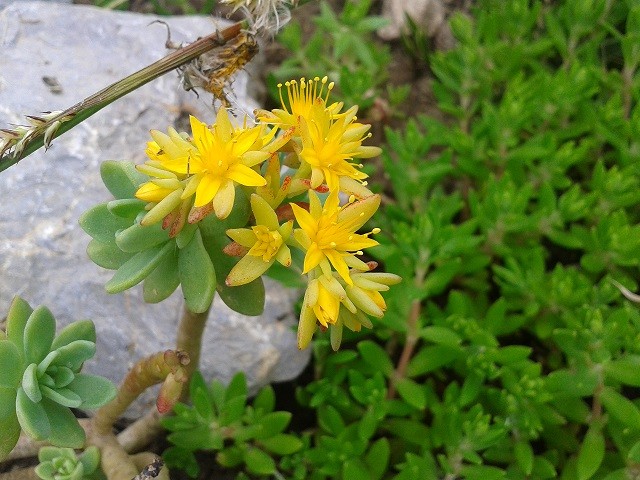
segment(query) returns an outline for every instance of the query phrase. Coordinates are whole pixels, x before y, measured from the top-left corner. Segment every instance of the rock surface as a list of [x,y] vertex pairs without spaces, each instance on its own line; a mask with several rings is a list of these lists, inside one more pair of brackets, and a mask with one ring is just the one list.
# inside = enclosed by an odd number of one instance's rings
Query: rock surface
[[[85,370],[106,376],[118,384],[135,361],[152,353],[174,347],[176,329],[182,302],[180,291],[157,306],[144,304],[140,287],[118,295],[107,295],[103,286],[113,273],[95,266],[84,253],[89,240],[76,223],[79,215],[95,204],[110,198],[99,177],[99,164],[107,159],[129,159],[142,163],[149,129],[167,129],[185,110],[210,123],[215,116],[208,97],[182,91],[177,74],[170,73],[114,103],[54,141],[49,151],[36,152],[0,174],[0,312],[6,312],[13,296],[20,295],[33,305],[47,304],[62,326],[76,319],[92,318],[98,330],[98,357],[87,365]],[[149,25],[156,17],[82,6],[39,2],[12,2],[0,14],[0,128],[24,123],[24,115],[63,109],[165,55],[166,29],[159,25]],[[291,379],[299,374],[308,361],[309,351],[297,351],[292,307],[296,294],[272,282],[267,284],[267,304],[261,317],[245,317],[232,311],[216,298],[205,334],[201,367],[206,377],[227,380],[237,371],[244,370],[253,389],[266,383]],[[223,24],[204,17],[162,17],[171,27],[172,41],[189,42]],[[232,84],[240,108],[251,112],[258,104],[247,95],[249,75],[243,74]],[[128,412],[133,417],[140,415],[154,399],[151,393]],[[58,83],[59,89],[45,84]]]

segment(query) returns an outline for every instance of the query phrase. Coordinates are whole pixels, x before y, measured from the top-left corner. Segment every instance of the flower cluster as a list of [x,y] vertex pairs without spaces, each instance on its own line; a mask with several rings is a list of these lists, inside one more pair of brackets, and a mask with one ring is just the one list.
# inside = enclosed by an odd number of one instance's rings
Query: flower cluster
[[[146,152],[149,159],[137,169],[151,178],[137,189],[136,197],[147,203],[147,212],[140,222],[145,226],[160,222],[174,237],[188,224],[194,224],[213,213],[220,220],[227,218],[233,210],[237,189],[249,190],[253,224],[248,228],[227,229],[227,235],[234,241],[224,249],[227,254],[242,257],[229,272],[224,283],[230,287],[247,284],[264,274],[276,261],[287,268],[293,265],[291,247],[305,252],[302,273],[308,280],[298,331],[298,348],[306,348],[318,326],[322,329],[331,328],[331,345],[337,350],[341,340],[343,326],[357,332],[362,325],[372,327],[368,316],[381,317],[387,306],[380,293],[399,281],[396,275],[371,272],[376,263],[360,260],[364,249],[378,245],[371,235],[380,232],[376,228],[366,233],[357,233],[379,208],[380,198],[368,189],[359,159],[375,157],[381,152],[378,147],[362,145],[371,126],[357,122],[357,106],[343,111],[343,103],[330,103],[329,98],[333,85],[325,78],[291,80],[280,86],[282,108],[269,111],[257,110],[255,125],[234,125],[225,108],[220,108],[215,123],[209,126],[191,117],[191,135],[170,129],[167,133],[152,130]],[[344,205],[340,204],[341,194],[349,199]],[[308,203],[299,200],[303,194],[308,196]]]

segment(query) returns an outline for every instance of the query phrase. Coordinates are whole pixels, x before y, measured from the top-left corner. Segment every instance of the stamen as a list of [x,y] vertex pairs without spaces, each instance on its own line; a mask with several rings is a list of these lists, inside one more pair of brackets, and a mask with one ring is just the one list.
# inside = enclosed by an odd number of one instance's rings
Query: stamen
[[375,227],[375,228],[371,230],[373,231],[370,233],[375,234],[379,234],[381,231],[381,229],[377,227]]

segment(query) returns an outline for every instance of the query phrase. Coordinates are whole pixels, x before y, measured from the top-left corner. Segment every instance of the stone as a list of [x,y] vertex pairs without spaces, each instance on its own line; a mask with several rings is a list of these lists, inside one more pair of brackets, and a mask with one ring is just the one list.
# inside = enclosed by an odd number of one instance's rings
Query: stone
[[[91,318],[98,330],[97,357],[86,365],[86,371],[101,374],[118,384],[136,361],[158,351],[175,348],[175,334],[182,306],[180,290],[159,305],[144,304],[140,287],[117,295],[107,295],[103,286],[113,273],[92,264],[85,252],[89,237],[78,227],[78,217],[91,206],[111,198],[98,175],[101,161],[126,158],[141,164],[150,128],[164,130],[186,113],[193,113],[207,123],[215,120],[210,95],[183,91],[177,73],[171,72],[119,100],[53,141],[49,151],[40,150],[0,174],[0,273],[0,312],[6,312],[14,295],[20,295],[33,306],[44,304],[50,308],[61,326],[78,319]],[[150,25],[156,16],[104,10],[95,7],[42,2],[14,2],[0,12],[0,129],[25,122],[24,115],[66,108],[165,55],[166,29],[161,25]],[[264,315],[248,318],[232,311],[216,298],[205,332],[201,368],[206,378],[227,381],[237,370],[246,372],[252,391],[270,382],[286,381],[297,376],[308,363],[309,351],[298,351],[293,326],[297,320],[291,310],[297,293],[267,280],[267,300]],[[161,17],[170,27],[173,42],[188,42],[224,26],[223,21],[194,17]],[[252,76],[242,72],[232,85],[239,111],[251,112],[259,104],[247,94]],[[136,418],[156,400],[150,392],[127,413]]]

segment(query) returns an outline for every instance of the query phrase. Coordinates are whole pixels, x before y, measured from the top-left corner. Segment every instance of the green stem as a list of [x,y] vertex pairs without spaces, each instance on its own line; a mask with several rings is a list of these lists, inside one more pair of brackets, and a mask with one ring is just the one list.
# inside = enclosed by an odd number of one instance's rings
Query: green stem
[[190,362],[185,368],[189,380],[192,375],[199,367],[202,344],[202,339],[209,312],[209,309],[201,313],[195,313],[191,311],[185,306],[181,320],[178,328],[176,344],[176,349],[186,352],[189,356]]
[[[3,146],[0,141],[0,172],[5,170],[33,152],[45,145],[45,137],[48,132],[52,132],[47,139],[47,143],[69,130],[106,106],[151,81],[187,63],[208,51],[223,45],[238,35],[243,27],[242,21],[223,30],[201,38],[192,43],[169,54],[163,58],[127,77],[103,89],[57,115],[47,118],[47,121],[38,126],[32,128],[23,141],[23,148],[16,150],[15,143]],[[59,126],[55,130],[56,122]]]

